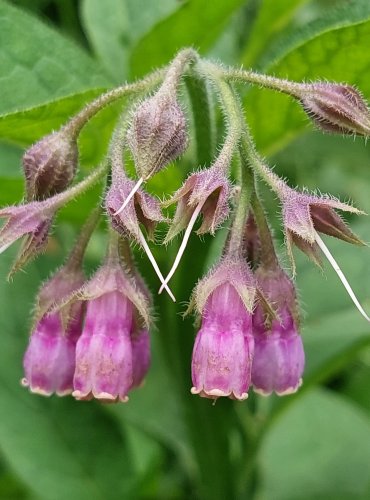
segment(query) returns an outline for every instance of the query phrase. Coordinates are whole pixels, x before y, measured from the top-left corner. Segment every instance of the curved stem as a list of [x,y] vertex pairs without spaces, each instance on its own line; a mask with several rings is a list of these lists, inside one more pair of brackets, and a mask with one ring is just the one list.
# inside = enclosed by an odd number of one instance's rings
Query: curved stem
[[63,127],[63,130],[70,134],[75,138],[77,137],[86,123],[102,109],[123,97],[138,94],[144,91],[148,92],[162,82],[166,70],[162,69],[152,73],[145,78],[134,83],[128,84],[124,84],[103,94],[88,104]]

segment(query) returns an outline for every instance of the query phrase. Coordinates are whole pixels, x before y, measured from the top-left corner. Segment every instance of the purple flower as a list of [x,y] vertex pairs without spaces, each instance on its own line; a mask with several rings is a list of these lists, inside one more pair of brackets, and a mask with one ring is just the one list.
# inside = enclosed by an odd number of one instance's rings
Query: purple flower
[[203,217],[202,226],[198,229],[197,234],[203,234],[207,232],[214,234],[215,230],[225,221],[229,213],[229,209],[228,202],[230,194],[230,185],[225,173],[224,165],[220,165],[216,162],[212,167],[190,174],[181,187],[165,204],[167,206],[177,202],[176,212],[173,221],[166,237],[167,243],[192,222],[192,227],[199,212]]
[[335,211],[337,209],[350,212],[357,214],[361,213],[358,209],[328,196],[317,196],[298,192],[290,188],[284,184],[279,194],[281,198],[283,206],[283,215],[284,229],[288,251],[292,261],[292,245],[293,243],[315,261],[319,262],[318,254],[317,235],[317,231],[343,240],[350,243],[358,244],[362,244],[361,240],[353,233],[341,218]]
[[127,394],[132,385],[133,379],[132,348],[130,334],[133,323],[133,306],[129,299],[117,291],[113,291],[104,294],[88,302],[85,322],[82,334],[77,343],[76,356],[76,369],[74,377],[74,389],[73,396],[77,399],[89,399],[94,398],[104,400],[119,400],[124,402],[128,400]]
[[148,371],[150,364],[151,357],[150,350],[150,340],[149,333],[145,328],[136,333],[131,336],[132,349],[133,375],[132,388],[139,387],[141,386]]
[[298,316],[295,291],[292,283],[288,277],[278,266],[268,269],[261,267],[257,270],[256,275],[258,285],[265,296],[275,308],[278,318],[271,321],[269,325],[263,306],[258,303],[253,316],[253,331],[255,342],[255,348],[252,369],[252,383],[255,391],[263,395],[268,395],[274,392],[279,395],[294,393],[301,386],[305,359],[302,340],[298,330]]
[[203,397],[214,398],[225,396],[234,399],[242,400],[248,398],[248,391],[251,380],[251,370],[254,346],[254,341],[252,333],[252,311],[255,293],[254,281],[247,265],[243,260],[237,261],[225,260],[197,285],[194,298],[198,310],[202,316],[202,323],[201,328],[197,335],[193,351],[192,364],[192,375],[193,387],[190,391]]
[[[112,183],[106,198],[106,203],[107,211],[110,217],[112,225],[119,233],[127,237],[133,237],[140,244],[142,244],[142,236],[139,224],[143,224],[148,234],[149,239],[153,239],[155,228],[158,222],[165,221],[160,208],[160,204],[158,200],[141,189],[137,189],[134,194],[125,205],[123,205],[135,187],[135,182],[127,177],[123,169],[113,164],[112,169]],[[122,206],[126,207],[122,211]]]
[[24,368],[25,376],[22,381],[22,385],[29,387],[30,391],[41,395],[49,396],[55,392],[58,396],[62,396],[73,393],[73,379],[75,367],[75,358],[76,342],[81,332],[81,318],[73,319],[66,331],[64,330],[59,313],[53,313],[40,320],[31,336],[28,348],[24,357]]
[[22,381],[23,385],[29,387],[30,391],[36,393],[48,396],[55,393],[61,396],[72,393],[73,387],[73,378],[75,367],[75,352],[77,339],[81,335],[83,315],[83,307],[81,303],[74,304],[70,307],[62,308],[49,314],[51,308],[57,303],[64,300],[70,294],[77,290],[83,284],[83,275],[81,271],[67,264],[58,271],[42,288],[39,293],[36,305],[36,325],[32,333],[27,350],[24,357],[24,368],[25,376]]
[[140,330],[139,320],[147,324],[149,320],[149,306],[146,294],[142,289],[142,283],[123,270],[118,259],[114,259],[110,256],[106,262],[77,295],[78,300],[87,300],[87,307],[86,318],[82,333],[77,343],[76,354],[76,369],[74,379],[74,389],[73,396],[77,399],[89,399],[94,398],[106,401],[128,401],[128,391],[141,381],[148,367],[148,362],[145,357],[149,357],[140,346],[136,349],[133,345],[136,332]]

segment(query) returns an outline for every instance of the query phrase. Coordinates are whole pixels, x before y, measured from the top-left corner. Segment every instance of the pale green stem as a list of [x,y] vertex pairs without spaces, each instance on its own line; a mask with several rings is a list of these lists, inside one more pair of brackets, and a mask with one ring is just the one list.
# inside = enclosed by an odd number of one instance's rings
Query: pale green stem
[[100,167],[96,168],[90,175],[77,184],[60,194],[55,195],[47,200],[48,205],[54,209],[60,208],[73,199],[81,194],[89,188],[103,177],[107,170],[107,164],[103,163]]
[[278,264],[278,260],[276,254],[270,229],[266,217],[265,212],[257,193],[255,188],[252,197],[251,201],[253,212],[256,222],[258,229],[259,236],[261,244],[261,261],[268,269]]
[[109,91],[103,94],[88,104],[67,123],[63,128],[64,131],[70,134],[75,138],[77,137],[86,123],[100,111],[107,106],[124,97],[131,96],[150,91],[162,82],[165,74],[165,69],[161,69],[149,74],[146,78],[130,84],[125,84]]
[[102,209],[100,205],[92,211],[82,228],[81,228],[79,236],[74,246],[71,251],[67,261],[67,266],[74,269],[80,267],[88,244],[93,233],[99,221],[100,217],[102,213]]
[[286,79],[282,79],[267,75],[247,70],[232,68],[225,68],[217,65],[218,72],[227,80],[235,81],[236,80],[251,84],[256,84],[262,87],[281,92],[289,95],[293,97],[300,98],[305,87],[305,84],[290,81]]

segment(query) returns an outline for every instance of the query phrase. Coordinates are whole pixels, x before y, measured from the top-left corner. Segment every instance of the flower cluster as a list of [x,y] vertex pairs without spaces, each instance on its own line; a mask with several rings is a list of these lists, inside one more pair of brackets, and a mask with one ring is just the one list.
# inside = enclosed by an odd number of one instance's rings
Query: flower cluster
[[[295,393],[302,383],[305,357],[300,330],[300,313],[294,281],[281,267],[264,209],[258,194],[258,182],[262,179],[280,200],[286,249],[295,273],[293,250],[294,244],[320,265],[320,251],[328,258],[361,314],[370,321],[320,234],[336,237],[348,243],[363,244],[340,217],[337,210],[360,214],[359,210],[328,195],[317,195],[291,188],[267,166],[256,150],[238,98],[229,81],[235,78],[287,93],[299,103],[318,127],[325,131],[368,136],[370,132],[370,112],[359,92],[351,86],[325,82],[298,83],[249,72],[229,69],[204,61],[191,49],[181,50],[168,67],[139,82],[112,90],[90,103],[59,130],[44,137],[26,152],[23,159],[26,203],[1,209],[0,218],[6,219],[0,230],[0,254],[21,237],[22,245],[11,272],[15,272],[45,248],[54,219],[59,209],[100,180],[104,205],[93,210],[66,262],[42,287],[37,297],[33,327],[25,355],[23,384],[33,392],[47,396],[72,394],[76,400],[127,401],[130,391],[142,384],[150,365],[150,329],[153,322],[151,295],[135,264],[130,245],[134,244],[144,251],[160,281],[159,294],[164,290],[176,301],[169,284],[180,263],[193,229],[198,225],[197,234],[214,234],[223,225],[228,225],[228,236],[219,261],[195,286],[189,307],[200,318],[200,328],[195,340],[191,368],[193,385],[191,392],[214,400],[222,396],[245,401],[250,388],[262,395]],[[185,74],[204,84],[203,93],[214,91],[225,118],[225,136],[210,164],[190,173],[175,193],[162,203],[146,189],[146,182],[185,152],[189,143],[188,122],[178,91]],[[106,158],[86,179],[75,182],[79,159],[78,136],[83,126],[101,109],[124,95],[131,95],[114,130]],[[103,214],[108,228],[108,251],[98,270],[89,278],[83,274],[83,260],[90,238]],[[148,243],[155,243],[155,230],[159,223],[170,223],[164,241],[166,245],[184,230],[184,235],[171,268],[164,277]],[[135,165],[136,178],[131,177],[125,167],[128,154]],[[162,214],[162,209],[176,204],[172,221]],[[235,169],[238,186],[233,187],[230,177]]]

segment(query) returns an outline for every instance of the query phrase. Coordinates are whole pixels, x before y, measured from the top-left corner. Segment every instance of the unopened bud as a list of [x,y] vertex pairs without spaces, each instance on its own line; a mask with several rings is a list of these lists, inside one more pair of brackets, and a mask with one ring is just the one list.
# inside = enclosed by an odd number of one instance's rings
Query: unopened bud
[[46,136],[28,149],[23,156],[23,165],[26,181],[27,198],[40,200],[61,192],[65,190],[70,184],[74,177],[77,168],[78,158],[78,151],[76,142],[65,133],[61,131]]
[[370,136],[370,111],[365,101],[359,92],[353,86],[334,83],[319,82],[311,84],[303,84],[297,94],[300,101],[304,109],[318,128],[331,133],[339,133],[348,135],[357,134],[363,136]]
[[155,95],[147,99],[140,104],[135,111],[132,118],[132,122],[128,134],[128,142],[133,155],[138,176],[146,180],[184,152],[188,143],[187,133],[186,120],[183,112],[173,93],[165,93],[164,90],[159,90]]

